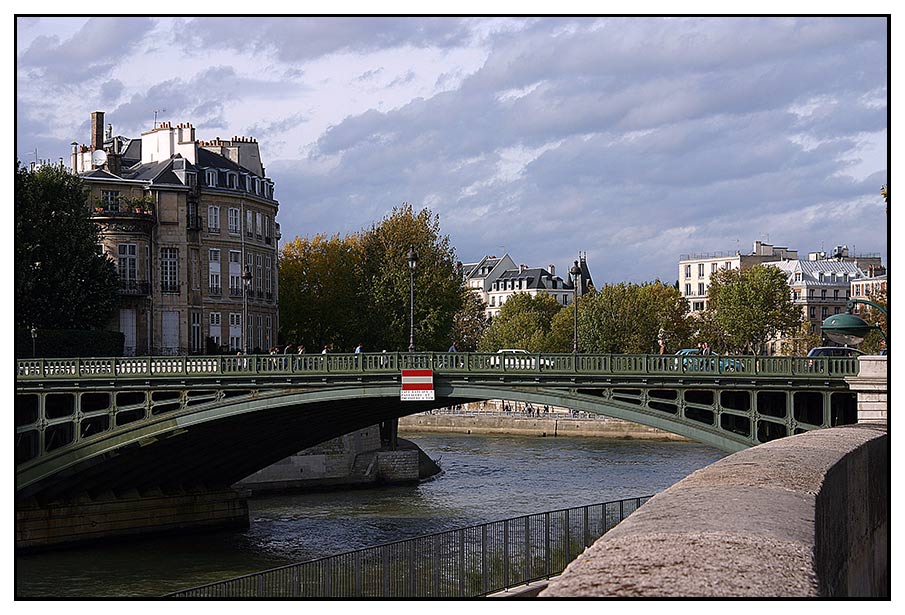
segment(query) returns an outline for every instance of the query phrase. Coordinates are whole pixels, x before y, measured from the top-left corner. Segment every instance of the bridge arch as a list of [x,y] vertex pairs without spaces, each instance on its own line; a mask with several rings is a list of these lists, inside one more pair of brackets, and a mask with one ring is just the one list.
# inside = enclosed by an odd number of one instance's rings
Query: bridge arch
[[[501,399],[567,407],[631,421],[691,438],[730,452],[784,435],[850,422],[852,402],[843,376],[858,370],[855,363],[783,358],[706,359],[680,362],[670,357],[636,355],[534,355],[510,365],[495,355],[431,353],[415,354],[378,354],[290,357],[198,357],[19,361],[16,392],[17,496],[51,499],[72,496],[79,484],[90,494],[111,491],[224,487],[295,452],[337,436],[390,419],[427,410],[484,399]],[[433,369],[436,398],[434,402],[400,402],[400,372],[407,368]]]

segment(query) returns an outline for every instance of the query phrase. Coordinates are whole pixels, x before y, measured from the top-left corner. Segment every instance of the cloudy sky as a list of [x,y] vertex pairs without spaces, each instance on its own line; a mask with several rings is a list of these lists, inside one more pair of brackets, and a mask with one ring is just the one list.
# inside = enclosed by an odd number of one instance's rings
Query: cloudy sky
[[350,233],[372,225],[404,200],[433,210],[464,263],[508,251],[517,263],[566,269],[579,251],[586,251],[595,282],[675,280],[680,253],[746,250],[758,239],[808,252],[845,244],[858,253],[887,251],[880,185],[887,182],[887,24],[883,18],[224,18],[17,18],[16,19],[16,153],[20,160],[68,158],[69,142],[89,143],[89,112],[103,110],[115,133],[136,137],[157,119],[194,123],[198,138],[253,136],[260,141],[266,172],[275,181],[283,239],[322,233]]

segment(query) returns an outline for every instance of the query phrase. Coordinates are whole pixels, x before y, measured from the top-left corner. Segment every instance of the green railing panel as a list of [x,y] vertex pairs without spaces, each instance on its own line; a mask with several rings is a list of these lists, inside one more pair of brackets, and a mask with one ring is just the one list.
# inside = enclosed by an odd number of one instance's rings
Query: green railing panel
[[706,355],[649,355],[538,353],[531,354],[497,353],[381,353],[353,354],[128,357],[114,358],[20,359],[16,361],[16,380],[130,377],[144,376],[167,377],[256,374],[270,375],[347,374],[399,372],[404,369],[429,369],[437,372],[474,373],[553,373],[595,375],[723,375],[776,377],[783,376],[840,378],[859,374],[858,358],[728,356]]

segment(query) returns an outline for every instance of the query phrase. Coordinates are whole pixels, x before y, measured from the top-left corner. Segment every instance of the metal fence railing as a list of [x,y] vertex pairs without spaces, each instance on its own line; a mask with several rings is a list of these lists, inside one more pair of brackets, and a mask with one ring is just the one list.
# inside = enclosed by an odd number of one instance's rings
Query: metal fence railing
[[259,598],[282,597],[348,598],[443,598],[476,597],[557,575],[587,547],[633,512],[652,496],[646,496],[517,517],[367,548],[260,572],[171,593],[171,598]]
[[627,355],[613,354],[547,354],[501,355],[494,353],[394,353],[286,355],[114,357],[104,358],[46,358],[20,359],[16,361],[16,375],[19,380],[54,378],[108,378],[144,376],[173,377],[223,375],[303,375],[381,373],[397,372],[402,369],[430,369],[439,373],[462,374],[501,373],[615,375],[656,375],[788,376],[819,378],[858,375],[859,359],[836,357],[725,356]]

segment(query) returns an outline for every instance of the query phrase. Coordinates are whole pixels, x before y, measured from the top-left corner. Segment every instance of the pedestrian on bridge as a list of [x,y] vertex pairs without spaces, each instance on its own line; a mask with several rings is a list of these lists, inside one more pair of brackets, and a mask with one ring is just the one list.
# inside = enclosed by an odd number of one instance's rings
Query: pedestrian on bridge
[[452,345],[449,347],[448,352],[452,353],[457,352],[458,352],[458,349],[457,342],[454,341]]
[[354,352],[356,354],[361,354],[362,350],[362,344],[360,343],[355,347]]

